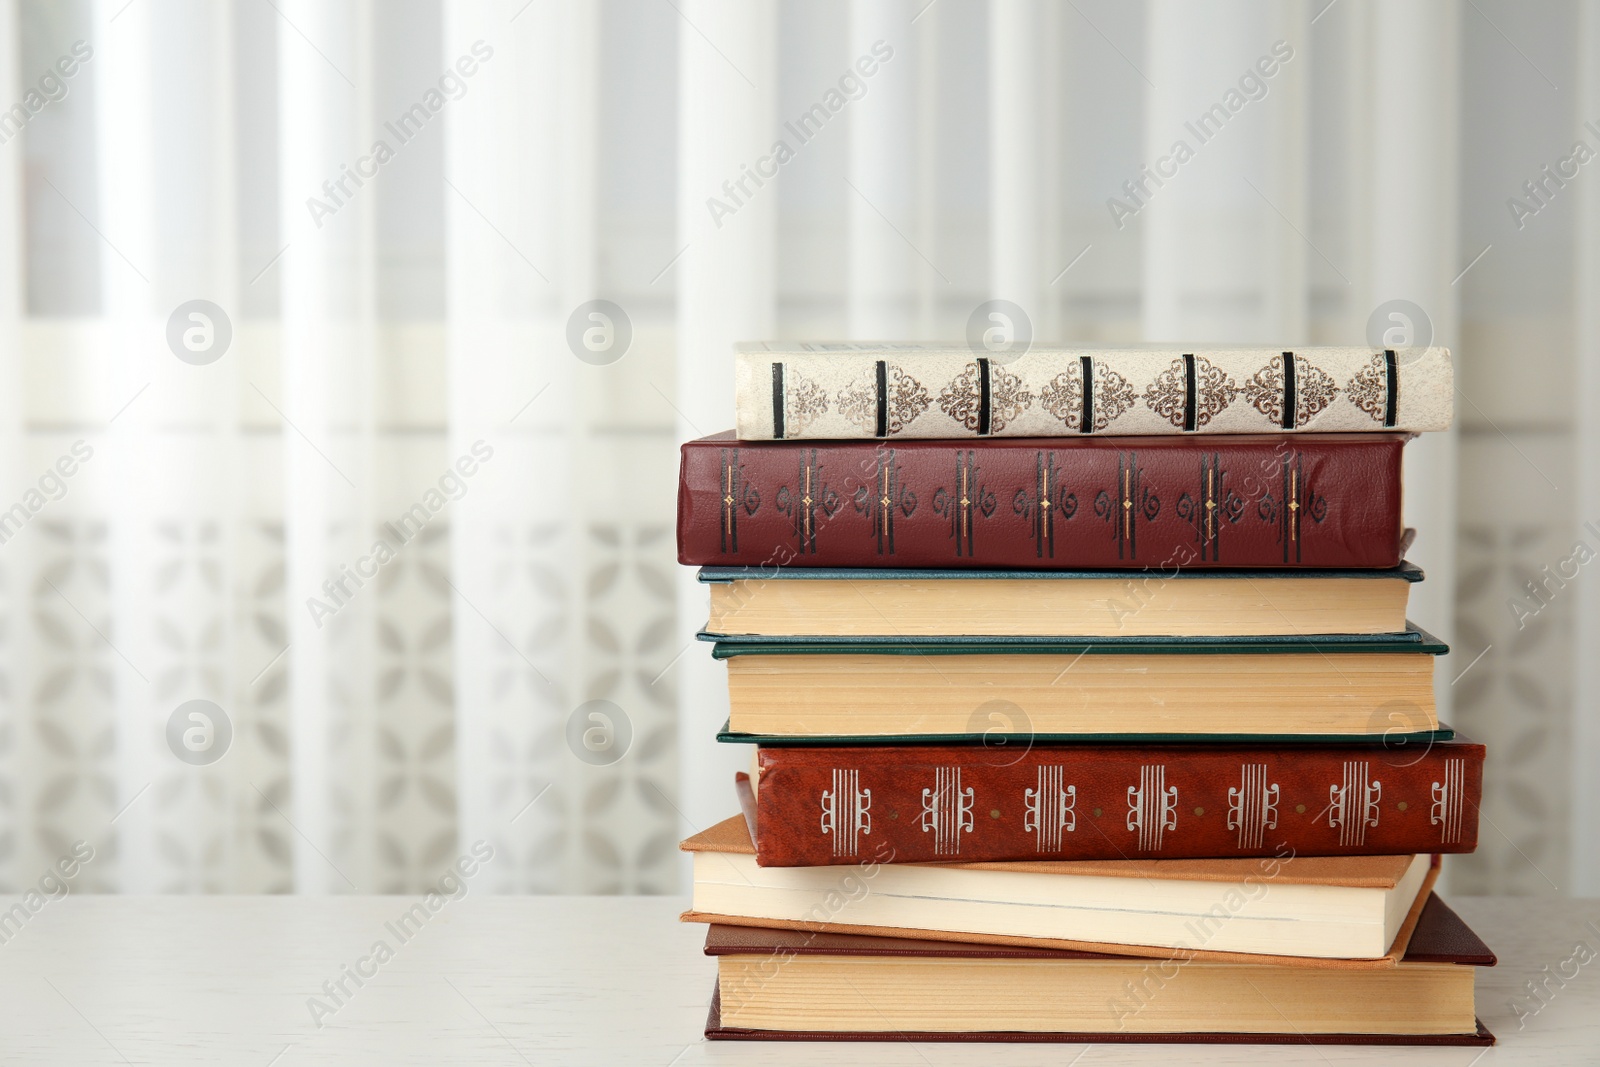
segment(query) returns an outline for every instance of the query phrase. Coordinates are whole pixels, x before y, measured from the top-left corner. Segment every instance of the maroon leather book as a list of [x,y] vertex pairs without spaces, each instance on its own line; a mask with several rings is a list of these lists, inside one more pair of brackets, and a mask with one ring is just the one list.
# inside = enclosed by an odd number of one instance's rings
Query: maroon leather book
[[683,444],[678,506],[679,561],[689,565],[1079,569],[1208,568],[1389,568],[1399,564],[1403,551],[1400,476],[1404,434],[1317,434],[1258,436],[1004,439],[882,442],[738,441],[729,432]]
[[[712,1040],[980,1042],[1107,1043],[1134,1042],[1292,1044],[1494,1045],[1495,1037],[1478,1021],[1475,1033],[1441,1035],[1193,1033],[1180,1034],[991,1032],[897,1032],[784,1031],[723,1026],[719,987],[713,994],[705,1035]],[[772,960],[775,966],[794,956],[941,958],[949,959],[1089,961],[1114,958],[1091,952],[1040,948],[919,941],[895,938],[712,925],[708,929],[704,951],[707,956],[753,956]],[[1402,961],[1412,963],[1448,963],[1466,966],[1496,966],[1496,956],[1465,922],[1436,895],[1429,895]]]
[[850,865],[870,856],[891,862],[1236,858],[1290,854],[1316,856],[1470,853],[1476,848],[1485,746],[1461,739],[1403,745],[1273,744],[759,747],[754,839],[760,866]]

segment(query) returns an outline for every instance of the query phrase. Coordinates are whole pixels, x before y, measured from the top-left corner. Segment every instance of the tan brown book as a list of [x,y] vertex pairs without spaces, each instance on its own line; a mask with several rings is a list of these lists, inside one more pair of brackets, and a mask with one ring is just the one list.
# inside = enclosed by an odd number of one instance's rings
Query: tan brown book
[[1276,857],[1242,860],[1146,860],[896,864],[870,855],[854,866],[760,868],[745,817],[733,817],[680,843],[694,861],[693,901],[684,921],[1089,950],[1111,954],[1261,962],[1271,959],[1335,967],[1393,967],[1403,953],[1422,903],[1437,877],[1436,856]]
[[816,568],[702,568],[698,578],[709,588],[710,612],[706,630],[715,635],[806,636],[1056,636],[1135,637],[1160,636],[1267,636],[1283,634],[1381,634],[1405,631],[1409,586],[1423,577],[1420,569],[1409,563],[1390,570],[1207,571],[1157,568],[1121,575],[1098,571],[881,570]]
[[717,1003],[707,1037],[729,1039],[904,1040],[1003,1040],[1031,1034],[1093,1042],[1128,1040],[1259,1040],[1276,1036],[1311,1039],[1436,1038],[1447,1044],[1488,1044],[1494,1039],[1474,1019],[1475,967],[1495,965],[1495,955],[1442,900],[1429,894],[1404,957],[1392,968],[1377,972],[1113,956],[1102,953],[711,925],[704,951],[718,962]]

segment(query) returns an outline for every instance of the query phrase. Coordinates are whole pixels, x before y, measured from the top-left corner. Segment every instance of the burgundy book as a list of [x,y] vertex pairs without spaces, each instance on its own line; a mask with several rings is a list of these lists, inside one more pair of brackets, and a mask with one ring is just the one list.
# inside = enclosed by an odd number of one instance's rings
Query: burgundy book
[[[920,1031],[882,1013],[882,997],[866,1001],[878,1006],[864,1029],[771,1029],[725,1021],[724,993],[737,1018],[737,1004],[761,1000],[797,1005],[827,989],[809,981],[804,969],[785,966],[792,961],[816,957],[841,962],[857,958],[874,967],[856,976],[863,983],[887,967],[889,981],[913,984],[923,1000],[940,997],[949,987],[965,1002],[974,988],[1014,961],[1023,963],[1038,997],[1044,997],[1041,967],[1071,971],[1080,963],[1105,966],[1141,962],[1084,951],[910,940],[898,938],[710,925],[703,951],[720,962],[705,1035],[712,1040],[1121,1043],[1134,1042],[1297,1044],[1494,1045],[1495,1037],[1471,1013],[1472,984],[1447,980],[1444,988],[1421,992],[1403,980],[1407,964],[1452,964],[1467,969],[1496,966],[1496,955],[1439,897],[1429,895],[1398,969],[1375,973],[1224,964],[1211,992],[1225,993],[1229,977],[1238,977],[1238,988],[1216,1000],[1209,1031],[1171,1032],[1131,1025],[1166,1003],[1163,994],[1183,973],[1173,961],[1148,961],[1137,983],[1111,989],[1105,998],[1104,1031],[1057,1032],[1008,1030]],[[1460,1003],[1463,1027],[1452,1033],[1345,1033],[1304,1030],[1285,1018],[1279,1032],[1230,1032],[1226,1028],[1239,1006],[1265,1000],[1295,1010],[1295,994],[1310,992],[1346,1007],[1342,1023],[1356,1031],[1373,1016],[1405,1013],[1408,998],[1433,996],[1426,1009],[1438,1010],[1441,996]],[[1393,991],[1375,995],[1395,1002],[1372,1010],[1370,983],[1398,980]],[[1196,960],[1187,963],[1194,981],[1208,981],[1207,968],[1220,966]],[[1092,985],[1097,976],[1089,969],[1081,980]],[[1369,1002],[1364,1016],[1356,1006],[1364,997]],[[964,968],[969,961],[983,970]]]
[[1327,856],[1473,852],[1476,846],[1485,746],[1461,739],[1400,745],[1278,744],[913,746],[759,747],[755,787],[755,845],[760,866],[814,866],[858,863],[863,856],[892,857],[893,862],[1235,858],[1276,855]]
[[679,561],[691,565],[1078,569],[1209,568],[1391,568],[1400,563],[1404,547],[1400,487],[1403,434],[1324,434],[1187,437],[1065,438],[885,442],[739,441],[729,432],[683,444],[678,504]]

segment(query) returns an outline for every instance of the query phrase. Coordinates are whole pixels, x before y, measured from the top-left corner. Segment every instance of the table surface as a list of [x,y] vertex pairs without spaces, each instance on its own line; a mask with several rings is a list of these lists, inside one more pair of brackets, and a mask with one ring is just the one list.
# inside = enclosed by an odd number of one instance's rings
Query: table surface
[[[70,897],[48,902],[18,928],[0,927],[0,1062],[7,1064],[230,1064],[289,1067],[311,1064],[633,1065],[873,1063],[882,1065],[1188,1063],[1410,1063],[1430,1065],[1600,1063],[1600,955],[1599,901],[1459,897],[1450,902],[1498,952],[1499,967],[1479,971],[1478,1013],[1502,1042],[1496,1049],[1113,1045],[799,1044],[704,1041],[702,1033],[715,967],[700,951],[704,927],[677,922],[682,899],[468,896],[401,926],[414,897]],[[342,978],[347,969],[372,976],[343,982],[350,995],[327,996],[322,985]],[[1525,991],[1549,967],[1543,1007]],[[393,951],[381,962],[370,955],[381,940]]]

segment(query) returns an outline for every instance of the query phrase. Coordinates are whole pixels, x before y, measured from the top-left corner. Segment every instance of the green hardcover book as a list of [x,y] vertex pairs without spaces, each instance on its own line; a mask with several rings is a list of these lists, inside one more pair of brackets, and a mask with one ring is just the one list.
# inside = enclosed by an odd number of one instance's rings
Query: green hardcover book
[[1270,636],[1281,634],[1381,634],[1403,632],[1410,586],[1424,578],[1420,567],[1406,563],[1388,570],[1199,570],[1173,567],[1126,573],[1100,571],[855,569],[782,567],[702,567],[697,577],[709,588],[710,616],[705,630],[720,636],[917,637],[960,636],[1054,637]]
[[1446,644],[1414,626],[1396,635],[1085,639],[969,637],[923,638],[714,637],[713,654],[728,665],[730,701],[727,735],[752,735],[780,743],[808,739],[891,738],[901,741],[1012,736],[1059,739],[1420,739],[1441,734],[1433,696],[1433,657],[1449,652]]

